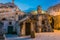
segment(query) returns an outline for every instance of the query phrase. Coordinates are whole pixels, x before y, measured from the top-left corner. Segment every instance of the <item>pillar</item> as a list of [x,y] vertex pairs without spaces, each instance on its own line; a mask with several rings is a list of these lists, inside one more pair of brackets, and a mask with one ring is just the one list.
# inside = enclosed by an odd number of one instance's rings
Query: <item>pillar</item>
[[34,26],[32,25],[34,25],[31,21],[31,31],[34,31]]
[[34,24],[35,23],[31,22],[31,38],[35,38],[35,33]]
[[25,34],[25,23],[24,21],[21,31],[21,36],[24,36]]

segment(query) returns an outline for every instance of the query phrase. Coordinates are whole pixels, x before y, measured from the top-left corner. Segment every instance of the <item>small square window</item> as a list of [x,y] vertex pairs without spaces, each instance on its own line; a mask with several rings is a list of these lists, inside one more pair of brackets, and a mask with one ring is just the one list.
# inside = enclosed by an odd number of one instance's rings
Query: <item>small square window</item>
[[13,22],[9,22],[10,26],[12,23]]

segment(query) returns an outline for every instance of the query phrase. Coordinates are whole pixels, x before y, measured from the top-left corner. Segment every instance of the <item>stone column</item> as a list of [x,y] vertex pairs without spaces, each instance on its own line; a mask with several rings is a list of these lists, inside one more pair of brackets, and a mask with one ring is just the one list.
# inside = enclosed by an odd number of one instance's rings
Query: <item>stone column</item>
[[19,37],[20,35],[20,26],[17,26],[17,33]]
[[31,24],[31,31],[34,31],[34,27],[32,21]]
[[21,31],[21,36],[24,36],[25,34],[25,23],[24,21]]
[[35,38],[35,35],[34,24],[35,23],[31,22],[31,38]]

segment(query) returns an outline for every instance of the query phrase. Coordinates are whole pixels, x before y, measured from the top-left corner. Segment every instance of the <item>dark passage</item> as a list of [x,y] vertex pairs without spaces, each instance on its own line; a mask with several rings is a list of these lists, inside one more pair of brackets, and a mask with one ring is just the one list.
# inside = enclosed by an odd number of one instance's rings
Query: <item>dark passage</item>
[[8,26],[8,34],[12,34],[13,32],[13,26]]
[[31,22],[30,24],[29,22],[25,24],[25,29],[26,35],[30,35],[31,33]]

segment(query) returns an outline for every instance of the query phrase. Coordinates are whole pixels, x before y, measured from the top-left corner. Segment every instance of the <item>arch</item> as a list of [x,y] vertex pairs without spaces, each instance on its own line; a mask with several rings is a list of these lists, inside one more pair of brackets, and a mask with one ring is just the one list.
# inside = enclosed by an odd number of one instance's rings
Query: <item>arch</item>
[[3,21],[8,19],[6,19],[6,18],[2,18]]

